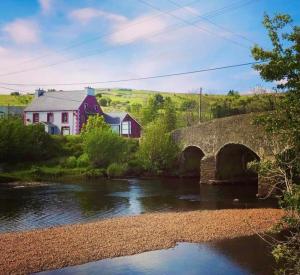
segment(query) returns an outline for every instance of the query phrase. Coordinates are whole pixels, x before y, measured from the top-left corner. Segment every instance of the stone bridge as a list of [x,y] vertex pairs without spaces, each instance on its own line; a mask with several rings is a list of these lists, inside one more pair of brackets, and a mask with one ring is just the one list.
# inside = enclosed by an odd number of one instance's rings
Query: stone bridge
[[[246,180],[248,182],[251,180],[259,181],[257,174],[247,168],[247,163],[254,160],[267,159],[282,151],[279,145],[270,140],[263,128],[254,124],[253,121],[255,114],[246,114],[217,119],[189,127],[176,130],[172,133],[175,140],[183,146],[182,163],[186,163],[186,170],[187,174],[194,172],[198,173],[201,183],[213,183],[225,181],[229,182]],[[264,193],[264,188],[260,181],[258,184],[258,193]]]

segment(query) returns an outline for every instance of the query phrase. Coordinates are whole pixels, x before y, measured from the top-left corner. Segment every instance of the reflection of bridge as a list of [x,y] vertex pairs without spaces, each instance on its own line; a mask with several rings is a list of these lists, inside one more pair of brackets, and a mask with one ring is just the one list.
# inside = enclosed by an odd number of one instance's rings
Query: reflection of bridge
[[[237,181],[255,179],[257,183],[257,175],[247,169],[247,163],[253,160],[258,160],[272,157],[275,153],[279,153],[280,149],[268,138],[263,128],[253,124],[254,114],[246,114],[218,119],[193,126],[176,130],[173,135],[176,141],[182,144],[184,149],[182,158],[187,167],[185,169],[187,173],[196,172],[200,177],[201,183],[212,183],[218,181]],[[262,193],[262,187],[259,182],[259,192]]]

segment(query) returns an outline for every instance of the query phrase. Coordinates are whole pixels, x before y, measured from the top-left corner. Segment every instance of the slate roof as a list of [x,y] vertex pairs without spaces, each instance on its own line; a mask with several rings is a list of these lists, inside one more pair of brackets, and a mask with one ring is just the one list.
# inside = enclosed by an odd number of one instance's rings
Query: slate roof
[[104,116],[105,122],[109,124],[121,124],[121,123],[127,114],[126,112],[108,112],[110,113],[105,113]]
[[24,111],[62,111],[66,110],[67,111],[78,110],[80,106],[86,97],[87,96],[86,91],[83,90],[79,91],[64,91],[46,92],[41,96],[33,100],[32,103],[27,106]]

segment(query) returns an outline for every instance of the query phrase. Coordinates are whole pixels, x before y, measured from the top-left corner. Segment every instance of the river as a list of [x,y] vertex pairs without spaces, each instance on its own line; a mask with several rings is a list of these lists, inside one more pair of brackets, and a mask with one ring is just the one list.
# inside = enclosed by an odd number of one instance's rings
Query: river
[[[45,183],[39,186],[0,186],[0,232],[9,232],[86,222],[94,220],[129,215],[137,215],[149,212],[201,210],[206,209],[212,210],[217,209],[271,207],[277,207],[277,202],[271,199],[263,200],[256,198],[257,186],[244,184],[224,185],[200,185],[197,180],[165,178],[161,179],[98,180],[85,182],[51,183]],[[207,244],[195,244],[179,243],[175,248],[164,250],[141,253],[137,255],[104,260],[83,265],[47,272],[51,274],[172,274],[271,274],[275,263],[269,256],[269,249],[265,243],[256,237],[235,239]],[[238,202],[233,200],[238,198]]]

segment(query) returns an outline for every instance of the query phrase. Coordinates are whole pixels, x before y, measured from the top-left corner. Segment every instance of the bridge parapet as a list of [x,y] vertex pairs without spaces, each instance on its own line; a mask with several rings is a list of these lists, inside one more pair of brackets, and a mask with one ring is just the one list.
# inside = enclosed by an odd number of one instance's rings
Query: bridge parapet
[[[243,162],[249,161],[249,154],[253,153],[252,158],[261,159],[265,159],[272,158],[276,154],[284,150],[280,144],[275,142],[269,138],[263,127],[254,124],[254,119],[257,114],[247,114],[243,115],[239,115],[217,119],[186,128],[178,129],[173,132],[173,138],[185,148],[191,146],[195,146],[202,150],[204,155],[201,161],[201,182],[209,183],[217,179],[218,156],[220,151],[228,145],[234,145],[242,147],[245,152],[241,156]],[[229,158],[234,156],[227,153]]]

